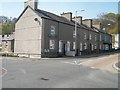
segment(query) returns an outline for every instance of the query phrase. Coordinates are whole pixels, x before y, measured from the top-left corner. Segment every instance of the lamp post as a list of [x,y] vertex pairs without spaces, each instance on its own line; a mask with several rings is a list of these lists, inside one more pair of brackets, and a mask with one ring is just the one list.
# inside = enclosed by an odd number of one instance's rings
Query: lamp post
[[[77,47],[78,40],[76,39],[78,39],[77,28],[77,11],[75,11],[75,56],[78,56],[78,51],[79,51]],[[81,9],[80,12],[85,11],[84,9]]]
[[[106,42],[107,41],[107,37],[106,32],[107,34],[106,30],[109,28],[107,27],[102,29],[105,31],[104,36],[104,41]],[[104,49],[105,51],[107,46],[105,45],[104,45]],[[110,26],[112,24],[108,23],[107,26]]]

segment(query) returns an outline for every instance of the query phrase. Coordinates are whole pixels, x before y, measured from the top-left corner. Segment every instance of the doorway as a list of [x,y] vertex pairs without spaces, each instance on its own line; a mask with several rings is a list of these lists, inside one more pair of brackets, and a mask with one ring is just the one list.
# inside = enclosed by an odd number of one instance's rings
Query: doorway
[[66,51],[65,48],[66,50],[66,45],[64,43],[63,46],[63,51],[62,49],[64,57],[66,55]]

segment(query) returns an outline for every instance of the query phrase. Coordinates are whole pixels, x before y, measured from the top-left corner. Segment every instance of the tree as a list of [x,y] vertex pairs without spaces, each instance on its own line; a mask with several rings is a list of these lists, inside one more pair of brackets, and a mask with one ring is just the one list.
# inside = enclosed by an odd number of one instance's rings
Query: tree
[[[101,29],[105,28],[103,29],[105,29],[107,33],[111,34],[115,34],[120,33],[120,31],[118,30],[120,27],[119,28],[120,20],[120,14],[109,13],[105,14],[103,13],[97,16],[99,17],[96,19],[94,19],[94,24],[102,23],[101,24]],[[118,23],[119,23],[119,24],[118,25]],[[109,24],[109,25],[108,26],[108,24]]]
[[15,21],[18,19],[14,17],[14,18],[11,17],[9,18],[5,16],[0,16],[0,34],[4,35],[5,34],[10,34],[14,32],[15,30]]

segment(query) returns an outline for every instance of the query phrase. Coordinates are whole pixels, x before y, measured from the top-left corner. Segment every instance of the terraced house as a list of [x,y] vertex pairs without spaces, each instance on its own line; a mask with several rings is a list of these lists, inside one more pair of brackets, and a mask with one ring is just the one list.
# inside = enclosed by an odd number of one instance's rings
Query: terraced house
[[[108,34],[96,27],[92,25],[92,20],[90,19],[82,20],[82,18],[81,16],[75,17],[73,17],[71,12],[63,13],[59,16],[54,14],[37,8],[38,2],[35,0],[29,0],[24,3],[25,4],[25,8],[24,10],[19,17],[16,23],[15,28],[15,43],[14,52],[21,56],[29,55],[31,57],[50,57],[67,56],[71,56],[88,54],[99,53],[100,51],[109,50],[112,48],[112,41],[111,43],[112,38],[111,35]],[[75,31],[75,22],[77,26],[77,31]]]

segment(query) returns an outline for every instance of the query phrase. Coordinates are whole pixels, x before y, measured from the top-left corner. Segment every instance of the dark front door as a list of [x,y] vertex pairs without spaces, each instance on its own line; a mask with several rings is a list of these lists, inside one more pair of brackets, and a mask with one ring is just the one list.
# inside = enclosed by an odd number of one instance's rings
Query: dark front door
[[63,55],[65,55],[65,44],[63,44]]
[[89,52],[90,54],[92,50],[92,46],[90,42],[90,47]]

